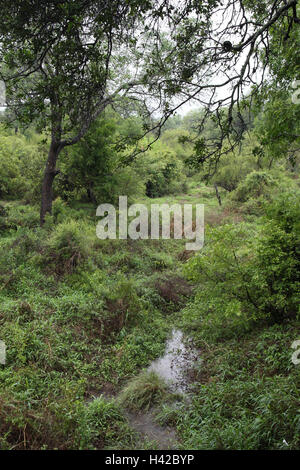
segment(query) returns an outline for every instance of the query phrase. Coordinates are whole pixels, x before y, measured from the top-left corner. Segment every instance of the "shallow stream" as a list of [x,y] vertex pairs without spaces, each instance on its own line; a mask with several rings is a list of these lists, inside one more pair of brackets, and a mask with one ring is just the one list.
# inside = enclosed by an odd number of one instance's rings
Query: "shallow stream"
[[[196,351],[189,340],[185,340],[182,331],[174,328],[171,338],[167,341],[164,355],[152,362],[148,369],[149,371],[153,371],[165,380],[168,384],[171,392],[179,393],[184,395],[188,392],[191,381],[191,373],[199,363],[199,352]],[[138,414],[130,412],[126,412],[130,425],[141,435],[141,443],[145,438],[149,441],[153,441],[157,449],[178,449],[179,444],[175,429],[158,425],[155,420],[155,410],[151,410],[147,412],[142,412]]]
[[170,390],[173,392],[184,393],[188,391],[189,385],[189,372],[196,366],[198,361],[199,361],[198,354],[193,348],[189,340],[183,341],[184,337],[182,331],[175,329],[173,329],[171,338],[167,341],[164,355],[151,363],[148,370],[153,371],[163,378],[169,385]]

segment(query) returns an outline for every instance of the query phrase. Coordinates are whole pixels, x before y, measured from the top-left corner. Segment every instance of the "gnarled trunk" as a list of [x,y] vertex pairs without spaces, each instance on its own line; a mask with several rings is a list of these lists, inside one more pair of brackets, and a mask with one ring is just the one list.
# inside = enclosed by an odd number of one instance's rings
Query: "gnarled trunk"
[[50,147],[48,157],[44,174],[42,189],[42,196],[40,214],[40,223],[42,227],[45,221],[45,215],[49,212],[51,215],[52,208],[53,192],[52,188],[54,179],[59,172],[56,168],[56,164],[58,156],[60,152],[61,148],[60,144],[59,144],[52,140]]

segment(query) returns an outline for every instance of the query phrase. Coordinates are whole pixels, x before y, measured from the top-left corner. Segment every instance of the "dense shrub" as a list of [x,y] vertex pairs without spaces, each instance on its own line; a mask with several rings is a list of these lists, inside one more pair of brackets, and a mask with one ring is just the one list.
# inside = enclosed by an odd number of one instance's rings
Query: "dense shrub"
[[242,449],[246,450],[271,449],[298,449],[300,416],[298,408],[300,388],[298,367],[291,362],[291,344],[294,339],[299,337],[299,320],[291,323],[257,329],[236,339],[216,343],[203,341],[198,336],[202,359],[197,382],[194,386],[194,395],[190,406],[183,405],[171,410],[162,410],[160,418],[166,420],[169,416],[176,424],[184,444],[183,448],[208,449]]
[[249,224],[227,225],[207,230],[205,248],[196,256],[188,261],[185,269],[188,278],[199,285],[194,301],[186,310],[186,318],[193,316],[195,328],[201,328],[203,334],[223,337],[229,334],[238,334],[250,328],[255,323],[262,321],[281,322],[285,319],[296,317],[299,310],[299,279],[300,266],[299,243],[299,205],[297,194],[286,194],[268,206],[263,225],[255,228]]
[[123,327],[130,325],[136,324],[137,321],[140,320],[143,313],[141,309],[141,304],[137,295],[134,285],[132,281],[121,278],[114,283],[113,284],[108,292],[106,292],[105,299],[106,304],[105,309],[108,314],[104,316],[103,325],[103,334],[108,338],[112,332],[116,333],[121,331]]
[[271,204],[267,208],[267,215],[265,219],[265,225],[262,231],[262,235],[257,246],[257,267],[260,278],[260,282],[265,284],[266,294],[262,300],[262,308],[266,311],[270,312],[271,317],[277,321],[281,321],[286,317],[291,318],[296,316],[299,311],[300,289],[300,200],[299,193],[286,193],[280,196]]
[[222,158],[218,166],[216,173],[212,179],[212,182],[230,192],[235,190],[245,179],[249,173],[253,171],[255,167],[255,162],[253,158],[249,157],[246,151],[240,151],[239,153],[235,152],[230,153]]
[[276,185],[274,178],[269,172],[265,171],[253,171],[246,176],[245,180],[240,183],[239,184],[233,195],[233,199],[241,202],[245,202],[251,198],[257,199],[261,196],[268,194],[270,189]]
[[92,242],[91,236],[87,229],[87,226],[83,222],[79,222],[75,220],[70,220],[72,221],[62,222],[56,226],[46,243],[47,260],[55,264],[55,269],[59,272],[63,272],[67,271],[72,272],[74,268],[87,258],[90,253]]
[[5,224],[5,228],[15,230],[21,227],[26,227],[32,229],[36,229],[39,225],[39,210],[37,206],[31,205],[27,205],[15,204],[11,202],[5,206],[5,214],[2,219],[3,223]]
[[41,185],[42,173],[45,162],[45,153],[41,138],[39,135],[24,137],[26,136],[20,134],[14,135],[5,134],[1,128],[0,143],[0,158],[1,162],[0,173],[0,199],[21,199],[36,200],[40,193]]
[[241,380],[237,377],[233,380],[229,380],[224,383],[219,382],[200,387],[189,411],[184,407],[178,412],[177,424],[185,443],[185,448],[189,448],[205,450],[248,450],[279,449],[283,450],[299,448],[299,411],[297,405],[299,401],[299,378],[287,378],[278,376],[276,377],[247,379]]
[[[119,135],[118,130],[122,132],[131,132],[126,127],[117,129],[116,115],[113,114],[97,120],[91,127],[89,131],[86,135],[78,144],[67,151],[62,152],[60,160],[60,173],[56,179],[55,184],[55,193],[63,199],[67,201],[78,199],[86,200],[95,205],[103,203],[118,203],[118,195],[125,195],[130,199],[136,195],[142,194],[143,188],[142,182],[139,184],[137,175],[133,167],[127,164],[122,159],[125,148],[117,144],[123,136]],[[126,140],[130,141],[130,137]]]
[[183,190],[185,184],[186,178],[184,170],[184,165],[181,159],[178,158],[174,150],[164,146],[160,142],[156,142],[149,150],[139,157],[137,158],[135,168],[140,180],[145,184],[145,193],[148,197],[153,198],[159,197],[170,194],[174,194]]
[[79,442],[79,449],[103,449],[103,447],[114,446],[116,449],[119,445],[123,446],[132,444],[133,438],[133,432],[130,428],[124,415],[118,404],[114,401],[110,401],[101,396],[88,404],[79,423],[77,431],[77,438]]

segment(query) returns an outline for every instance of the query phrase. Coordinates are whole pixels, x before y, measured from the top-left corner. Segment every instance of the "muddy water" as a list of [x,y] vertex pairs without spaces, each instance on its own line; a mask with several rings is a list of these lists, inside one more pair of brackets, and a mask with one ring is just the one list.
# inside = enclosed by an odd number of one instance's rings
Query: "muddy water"
[[[148,370],[153,371],[165,380],[169,386],[170,391],[186,395],[189,390],[191,372],[199,363],[199,352],[196,352],[191,343],[188,339],[184,339],[183,333],[177,329],[173,329],[171,337],[167,342],[164,355],[151,363]],[[155,421],[157,409],[152,409],[146,412],[134,413],[128,410],[125,413],[129,423],[134,430],[140,435],[140,448],[143,449],[145,440],[149,443],[150,440],[155,446],[152,448],[161,450],[168,449],[179,449],[179,444],[175,429],[170,427],[162,427]],[[103,393],[106,397],[111,398],[112,395]]]
[[126,415],[131,426],[140,436],[141,450],[143,447],[143,443],[145,439],[149,442],[149,441],[153,442],[155,448],[161,450],[175,449],[178,448],[178,441],[175,429],[168,427],[163,427],[156,423],[155,418],[155,411],[150,411],[143,413],[138,414],[126,411]]
[[166,348],[164,355],[151,363],[149,370],[153,371],[163,378],[169,385],[170,390],[173,392],[184,393],[188,391],[189,385],[188,373],[195,367],[199,360],[198,355],[188,340],[184,342],[183,339],[183,333],[179,330],[173,329],[171,338],[167,341]]
[[[163,378],[168,383],[170,391],[182,394],[186,394],[189,390],[190,380],[189,372],[194,369],[199,361],[199,355],[193,348],[190,342],[184,339],[183,333],[179,330],[173,329],[171,338],[167,342],[164,355],[151,363],[148,370],[153,371]],[[147,412],[138,414],[127,412],[126,414],[130,424],[141,436],[141,445],[145,438],[155,443],[155,448],[160,449],[178,449],[179,444],[175,429],[168,427],[162,427],[157,424],[155,420],[155,408]]]

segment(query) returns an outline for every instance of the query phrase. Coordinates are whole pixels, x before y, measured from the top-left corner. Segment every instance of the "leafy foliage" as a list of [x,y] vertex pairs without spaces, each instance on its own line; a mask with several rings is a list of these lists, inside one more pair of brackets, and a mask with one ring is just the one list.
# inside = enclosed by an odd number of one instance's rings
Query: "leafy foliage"
[[203,251],[187,263],[185,270],[189,279],[201,286],[198,290],[194,302],[186,309],[185,321],[192,316],[195,322],[194,328],[200,328],[204,336],[223,337],[227,334],[236,335],[248,330],[254,323],[265,322],[281,322],[289,318],[295,318],[299,312],[299,208],[298,195],[287,193],[267,207],[267,214],[263,225],[255,229],[246,223],[236,226],[226,225],[208,230],[206,245]]

